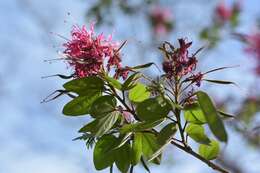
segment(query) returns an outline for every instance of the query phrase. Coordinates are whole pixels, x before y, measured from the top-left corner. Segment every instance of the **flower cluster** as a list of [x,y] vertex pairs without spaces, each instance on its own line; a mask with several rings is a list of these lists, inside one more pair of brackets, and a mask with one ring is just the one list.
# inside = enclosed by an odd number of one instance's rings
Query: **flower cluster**
[[[188,50],[189,47],[191,46],[192,42],[190,42],[186,43],[184,39],[178,39],[180,47],[176,49],[173,46],[171,51],[164,52],[166,53],[165,61],[163,63],[163,69],[169,79],[170,78],[175,77],[180,78],[185,75],[191,74],[190,80],[197,84],[199,86],[202,78],[202,74],[201,73],[195,74],[192,73],[196,70],[197,60],[195,56],[195,55],[190,56]],[[163,50],[166,51],[166,49]]]
[[248,52],[254,55],[255,58],[257,62],[257,65],[255,70],[256,74],[260,76],[260,32],[258,32],[260,31],[256,32],[250,35],[245,35],[244,38],[247,44],[246,52]]
[[172,30],[173,26],[172,20],[172,16],[170,11],[169,9],[158,6],[157,6],[153,8],[150,13],[150,20],[153,28],[156,35],[162,35],[166,34]]
[[[76,77],[85,77],[95,75],[105,70],[110,71],[113,66],[117,71],[122,68],[121,62],[121,58],[119,52],[118,53],[119,45],[112,41],[112,36],[105,38],[103,34],[95,35],[94,30],[94,26],[92,23],[90,30],[88,31],[85,26],[81,27],[77,26],[74,26],[71,32],[72,39],[63,45],[65,48],[64,53],[66,56],[69,64],[74,68]],[[123,76],[125,79],[128,73],[125,69]],[[121,74],[117,74],[118,77],[122,76]]]
[[239,13],[240,11],[240,2],[235,2],[232,7],[228,7],[225,3],[224,1],[221,1],[217,6],[215,10],[215,14],[216,18],[217,19],[219,23],[224,23],[229,21],[232,20],[232,16],[233,16]]

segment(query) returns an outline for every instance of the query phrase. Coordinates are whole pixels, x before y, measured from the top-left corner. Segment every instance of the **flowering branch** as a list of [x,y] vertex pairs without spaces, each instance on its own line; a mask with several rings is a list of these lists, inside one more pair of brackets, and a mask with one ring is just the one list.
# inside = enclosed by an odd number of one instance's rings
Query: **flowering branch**
[[[120,51],[126,42],[120,46],[112,41],[112,37],[106,39],[102,34],[95,36],[93,24],[88,32],[85,27],[74,27],[72,31],[72,39],[64,44],[65,48],[64,53],[70,66],[74,69],[74,78],[63,85],[64,89],[60,91],[68,95],[74,94],[72,100],[65,105],[63,109],[63,114],[67,116],[78,116],[89,115],[94,119],[82,127],[79,131],[83,135],[77,139],[85,140],[88,146],[95,144],[93,157],[95,168],[101,170],[110,167],[110,173],[113,169],[114,163],[122,173],[133,172],[134,166],[140,163],[149,172],[149,168],[146,162],[151,162],[156,164],[160,164],[162,155],[165,148],[170,144],[192,155],[216,170],[223,173],[227,173],[227,171],[210,161],[217,158],[220,149],[219,142],[227,142],[227,134],[220,114],[211,99],[206,92],[198,90],[207,72],[203,73],[197,71],[197,53],[202,49],[199,49],[196,53],[189,55],[189,49],[193,42],[188,42],[184,39],[179,39],[179,47],[174,47],[171,43],[167,42],[163,43],[160,49],[165,57],[162,66],[164,73],[155,80],[148,77],[142,74],[141,70],[151,66],[155,63],[149,63],[131,67],[127,66],[123,67],[121,63],[121,56]],[[198,153],[194,152],[191,148],[188,142],[189,137],[199,144],[199,149]],[[216,139],[209,139],[204,131],[204,125],[207,125]],[[209,82],[226,84],[227,82],[212,80],[206,80]],[[179,133],[180,139],[174,137],[176,133]],[[148,83],[142,83],[140,79],[145,79]],[[185,125],[182,124],[182,119],[185,119]],[[63,94],[61,94],[51,99],[52,100]],[[228,115],[223,112],[221,115]]]

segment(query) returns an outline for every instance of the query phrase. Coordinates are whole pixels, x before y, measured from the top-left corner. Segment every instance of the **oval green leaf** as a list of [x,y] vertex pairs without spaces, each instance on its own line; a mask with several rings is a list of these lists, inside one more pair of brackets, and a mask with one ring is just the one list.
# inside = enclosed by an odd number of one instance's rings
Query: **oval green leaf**
[[129,168],[130,168],[131,158],[129,157],[131,152],[130,145],[130,144],[126,143],[128,144],[124,144],[123,146],[116,150],[115,161],[115,163],[117,167],[121,172],[122,173],[127,173]]
[[218,142],[214,140],[212,140],[209,145],[201,144],[199,147],[199,154],[203,157],[208,160],[211,160],[216,159],[220,151],[220,147]]
[[133,144],[132,145],[131,158],[131,162],[133,165],[137,165],[139,162],[141,158],[142,154],[142,133],[138,133],[138,132],[134,134]]
[[171,137],[175,134],[177,130],[176,125],[175,123],[170,123],[168,124],[163,128],[162,129],[159,133],[157,137],[158,144],[163,145],[167,143],[169,142],[167,141],[171,140]]
[[134,102],[141,102],[149,98],[150,97],[150,93],[147,89],[147,88],[144,84],[140,83],[137,83],[134,88],[132,88],[129,92],[129,99]]
[[99,137],[107,133],[113,126],[116,122],[120,114],[119,112],[115,111],[116,112],[112,112],[101,118],[98,118],[86,125],[79,130],[79,132],[89,132],[94,136]]
[[155,121],[166,117],[171,109],[171,105],[162,98],[161,97],[157,97],[155,98],[151,98],[147,99],[142,102],[138,104],[136,109],[138,117],[142,120],[147,121]]
[[210,141],[206,135],[205,136],[205,132],[203,126],[195,124],[189,124],[186,128],[185,130],[189,137],[190,137],[197,142],[203,144],[209,144],[210,142]]
[[64,106],[63,111],[62,111],[64,115],[72,116],[76,116],[88,114],[90,113],[90,110],[91,106],[96,99],[101,96],[101,93],[99,92],[95,92],[97,93],[88,93],[87,95],[83,96],[79,96],[72,100]]
[[[142,148],[143,156],[148,160],[150,160],[150,159],[154,154],[155,153],[160,149],[160,145],[158,144],[157,139],[155,135],[151,133],[142,133]],[[151,160],[151,161],[157,164],[160,164],[161,159],[160,155],[158,156]]]
[[185,118],[189,123],[202,124],[206,123],[206,121],[203,111],[201,109],[199,104],[198,103],[194,103],[192,104],[186,105],[184,108],[184,116]]
[[96,100],[95,100],[91,107],[90,112],[91,116],[97,118],[95,117],[100,117],[104,116],[109,113],[115,110],[115,108],[117,104],[117,103],[116,99],[112,96],[107,95],[105,96],[100,97]]
[[115,150],[113,150],[117,143],[117,139],[115,136],[111,135],[108,135],[101,137],[97,142],[94,149],[94,154],[93,158],[95,167],[97,170],[101,170],[111,166],[113,163],[115,159]]
[[103,91],[104,87],[104,81],[101,79],[95,76],[89,76],[91,77],[86,77],[72,80],[64,84],[63,87],[68,91],[74,92],[80,95],[85,95],[91,92],[102,91]]
[[218,114],[217,110],[214,105],[210,98],[206,93],[202,91],[198,91],[196,94],[201,108],[204,114],[210,129],[217,139],[221,140],[219,141],[227,142],[227,134],[223,123],[221,119]]

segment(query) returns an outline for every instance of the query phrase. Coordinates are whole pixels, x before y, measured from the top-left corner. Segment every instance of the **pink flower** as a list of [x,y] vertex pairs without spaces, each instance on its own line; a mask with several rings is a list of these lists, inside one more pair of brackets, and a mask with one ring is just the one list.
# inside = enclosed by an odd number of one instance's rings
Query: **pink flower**
[[245,36],[245,40],[247,44],[247,46],[246,51],[254,55],[255,55],[255,56],[259,62],[260,64],[260,32],[258,32],[260,31],[256,32],[251,35],[245,35],[244,38]]
[[191,46],[192,42],[190,42],[186,43],[184,39],[179,39],[179,43],[180,47],[176,49],[171,53],[171,57],[163,62],[163,69],[167,76],[170,78],[174,76],[176,76],[180,77],[188,74],[189,73],[190,73],[196,69],[197,61],[197,59],[193,56],[189,56],[188,48]]
[[216,10],[216,15],[221,22],[225,22],[229,20],[232,15],[232,9],[226,6],[225,2],[223,1],[222,1],[217,5]]
[[257,76],[260,76],[260,61],[255,69],[255,72]]
[[154,31],[156,35],[162,35],[167,34],[170,30],[171,32],[172,26],[172,17],[171,13],[169,9],[158,6],[157,6],[153,8],[150,13],[150,17],[151,23],[153,27]]
[[115,73],[114,78],[117,79],[120,77],[122,77],[124,81],[125,80],[126,80],[129,73],[131,71],[130,68],[128,68],[127,66],[123,68],[117,68]]
[[167,29],[166,26],[162,24],[159,24],[154,27],[154,31],[156,35],[165,35],[167,33]]
[[202,79],[203,79],[203,74],[200,72],[194,75],[192,75],[191,79],[193,83],[194,83],[199,87],[200,87]]
[[258,76],[260,76],[260,31],[257,31],[250,35],[242,34],[235,34],[239,39],[245,43],[247,47],[245,49],[246,52],[250,54],[255,58],[257,66],[256,66],[255,70],[255,74]]
[[74,68],[76,77],[84,77],[98,74],[100,72],[105,69],[105,61],[107,58],[107,62],[106,67],[108,72],[111,67],[121,68],[121,58],[118,49],[119,47],[117,43],[113,42],[111,35],[107,40],[103,34],[95,35],[94,30],[94,26],[92,23],[89,32],[84,25],[80,28],[79,26],[74,26],[71,32],[71,40],[64,44],[65,49],[64,53],[67,57],[69,64]]
[[160,21],[170,21],[172,18],[171,13],[169,9],[158,6],[156,6],[156,7],[152,9],[151,14],[151,18],[152,16],[155,20]]
[[129,123],[131,123],[133,119],[133,118],[130,112],[126,111],[123,111],[122,114],[125,120]]

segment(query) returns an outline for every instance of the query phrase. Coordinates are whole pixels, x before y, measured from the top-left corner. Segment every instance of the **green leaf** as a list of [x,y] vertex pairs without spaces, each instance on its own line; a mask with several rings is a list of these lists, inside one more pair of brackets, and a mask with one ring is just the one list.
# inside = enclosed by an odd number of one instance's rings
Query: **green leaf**
[[201,109],[200,105],[198,103],[195,103],[188,105],[184,107],[184,115],[185,119],[190,123],[201,124],[207,123],[206,122],[205,116],[202,110]]
[[170,123],[166,125],[159,133],[157,137],[158,144],[163,145],[167,143],[176,132],[177,131],[176,124],[174,123]]
[[131,152],[130,145],[131,144],[126,144],[124,145],[118,149],[116,151],[115,159],[116,157],[115,163],[118,168],[121,172],[122,173],[127,173],[130,166],[131,160],[130,156],[129,158]]
[[205,132],[203,126],[195,124],[189,124],[186,128],[185,130],[188,135],[189,136],[194,140],[199,143],[208,145],[210,142],[210,141],[206,135],[205,136]]
[[148,161],[149,159],[153,162],[157,164],[159,164],[161,160],[161,155],[154,157],[154,159],[150,159],[154,154],[160,147],[157,141],[157,139],[155,135],[151,133],[144,133],[139,132],[135,133],[132,147],[131,158],[131,163],[134,165],[138,164],[138,163],[143,155]]
[[[158,151],[159,148],[160,150],[160,147],[157,141],[157,139],[155,135],[151,133],[142,133],[142,149],[143,155],[147,160],[151,160],[150,159],[156,151]],[[160,163],[160,156],[152,160],[154,162],[158,164]]]
[[218,115],[217,109],[215,107],[209,96],[205,92],[201,91],[198,91],[196,94],[201,108],[204,114],[210,129],[217,139],[221,140],[219,141],[227,142],[227,134],[223,123],[221,119]]
[[141,77],[141,73],[137,72],[133,74],[124,82],[124,83],[122,87],[122,90],[128,90],[133,88],[136,84],[137,80]]
[[176,132],[177,131],[176,124],[172,123],[171,123],[167,125],[159,132],[159,134],[157,136],[157,143],[159,147],[157,149],[154,153],[150,156],[148,161],[150,161],[158,157],[160,157],[160,156],[163,151],[168,145],[170,142],[172,137]]
[[201,144],[199,147],[199,154],[203,157],[208,160],[211,160],[216,159],[220,151],[220,147],[218,142],[214,140],[212,140],[209,145]]
[[235,118],[235,116],[231,114],[224,112],[220,110],[218,110],[218,113],[224,117],[222,118]]
[[131,139],[132,133],[128,133],[124,135],[119,137],[119,142],[118,146],[115,147],[115,149],[117,149],[121,147],[127,142]]
[[94,154],[93,158],[95,167],[97,170],[101,170],[111,166],[113,163],[115,159],[115,150],[113,150],[117,143],[117,139],[115,136],[111,135],[106,135],[102,137],[101,137],[96,144],[94,150]]
[[147,122],[139,122],[132,124],[127,124],[123,126],[120,130],[121,133],[137,132],[138,132],[146,130],[151,129],[160,124],[165,120],[163,119],[158,119],[160,120],[149,122],[151,121]]
[[104,83],[103,80],[95,76],[89,76],[91,77],[86,77],[72,80],[64,84],[63,87],[68,91],[74,92],[80,95],[85,95],[89,93],[90,92],[103,91],[104,87]]
[[134,88],[132,88],[129,92],[129,99],[134,102],[141,102],[149,98],[150,97],[150,93],[147,89],[147,88],[144,84],[140,83],[137,83]]
[[155,98],[151,98],[147,99],[142,102],[138,104],[136,109],[138,117],[142,120],[147,121],[155,121],[166,117],[171,109],[171,105],[162,98],[161,97],[157,97]]
[[139,69],[142,69],[147,68],[153,65],[156,65],[153,63],[148,63],[146,64],[140,65],[132,67],[130,68],[133,69],[137,69],[135,70]]
[[104,116],[109,113],[115,110],[115,108],[117,104],[117,100],[112,96],[107,95],[105,96],[99,97],[92,105],[90,111],[90,115],[91,113],[92,117],[100,117]]
[[119,112],[115,111],[114,111],[101,118],[96,119],[83,127],[78,131],[81,132],[91,132],[91,134],[97,137],[101,136],[108,132],[113,126],[116,122],[120,114]]
[[151,172],[148,166],[143,157],[141,157],[141,163],[144,169],[149,173],[151,173]]
[[91,106],[96,99],[101,96],[101,92],[93,92],[88,94],[84,96],[79,96],[72,100],[64,106],[63,111],[62,111],[64,115],[72,116],[76,116],[88,114],[90,113],[90,110]]
[[137,165],[139,162],[141,158],[142,154],[142,133],[135,133],[132,146],[131,158],[131,162],[133,165]]
[[111,77],[107,76],[104,77],[107,82],[115,88],[119,90],[122,90],[122,84],[117,80]]
[[205,81],[213,83],[220,84],[228,85],[232,84],[237,86],[236,83],[229,81],[220,80],[216,80],[204,79]]

